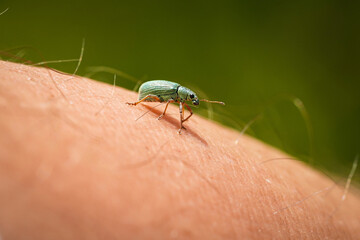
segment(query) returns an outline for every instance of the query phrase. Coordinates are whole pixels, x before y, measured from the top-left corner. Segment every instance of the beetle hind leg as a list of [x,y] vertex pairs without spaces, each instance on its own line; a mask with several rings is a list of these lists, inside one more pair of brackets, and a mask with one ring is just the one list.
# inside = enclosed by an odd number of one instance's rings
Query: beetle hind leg
[[130,103],[131,102],[126,102],[127,105],[133,105],[135,106],[140,103],[144,101],[155,102],[161,102],[161,100],[158,96],[154,95],[148,95],[146,96],[140,100],[136,102]]

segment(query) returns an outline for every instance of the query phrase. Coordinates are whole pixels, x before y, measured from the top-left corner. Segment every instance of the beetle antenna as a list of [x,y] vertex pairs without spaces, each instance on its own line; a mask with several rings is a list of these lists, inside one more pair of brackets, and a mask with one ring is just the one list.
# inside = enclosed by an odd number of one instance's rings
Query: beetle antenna
[[212,101],[204,99],[202,99],[198,101],[202,101],[212,103],[217,103],[222,105],[226,105],[225,104],[224,102],[216,101]]

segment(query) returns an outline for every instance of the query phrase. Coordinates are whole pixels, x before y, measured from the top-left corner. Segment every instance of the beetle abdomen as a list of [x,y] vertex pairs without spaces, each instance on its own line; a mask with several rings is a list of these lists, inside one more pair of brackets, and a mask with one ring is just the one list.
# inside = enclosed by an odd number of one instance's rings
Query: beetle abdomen
[[[167,101],[171,99],[176,99],[177,97],[177,90],[180,85],[180,84],[168,81],[160,80],[152,80],[154,81],[149,81],[142,84],[139,89],[139,100],[140,100],[149,95],[153,95],[159,98],[160,102]],[[157,101],[155,100],[150,98],[146,100],[144,101]]]

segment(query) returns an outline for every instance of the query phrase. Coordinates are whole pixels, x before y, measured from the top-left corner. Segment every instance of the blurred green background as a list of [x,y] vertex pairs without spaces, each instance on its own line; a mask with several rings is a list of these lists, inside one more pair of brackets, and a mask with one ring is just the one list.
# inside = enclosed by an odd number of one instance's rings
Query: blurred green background
[[[84,75],[89,72],[89,66],[106,66],[118,69],[138,78],[151,79],[165,79],[178,82],[186,86],[201,90],[208,98],[227,102],[226,107],[213,106],[215,119],[241,131],[245,125],[255,119],[248,133],[293,155],[341,177],[347,177],[354,159],[359,150],[360,96],[360,34],[359,1],[235,1],[96,1],[92,0],[84,1],[19,1],[1,0],[0,12],[9,7],[8,11],[0,17],[0,49],[25,46],[32,46],[44,55],[41,59],[32,51],[16,51],[25,58],[34,61],[79,58],[82,39],[86,39],[84,57],[78,73]],[[49,66],[68,72],[74,72],[76,63],[63,63]],[[112,74],[94,74],[94,78],[112,83]],[[132,89],[135,83],[119,78],[118,85]],[[298,99],[295,103],[304,104],[311,124],[306,121],[305,112],[294,104],[293,99]],[[198,108],[198,113],[206,115],[204,108]],[[354,178],[360,179],[358,172]]]

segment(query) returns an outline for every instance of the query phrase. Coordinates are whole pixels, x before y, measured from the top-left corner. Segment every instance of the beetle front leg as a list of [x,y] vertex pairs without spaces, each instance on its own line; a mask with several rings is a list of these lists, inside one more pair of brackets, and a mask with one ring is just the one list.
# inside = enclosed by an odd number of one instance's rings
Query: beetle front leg
[[180,130],[179,128],[178,133],[181,134],[182,129],[183,129],[187,130],[186,129],[183,125],[184,120],[183,119],[184,115],[183,114],[183,104],[184,103],[180,102],[179,110],[180,116]]
[[183,122],[187,121],[193,114],[192,109],[191,110],[190,106],[188,106],[185,102],[184,104],[190,113],[190,114],[187,118],[183,120]]

